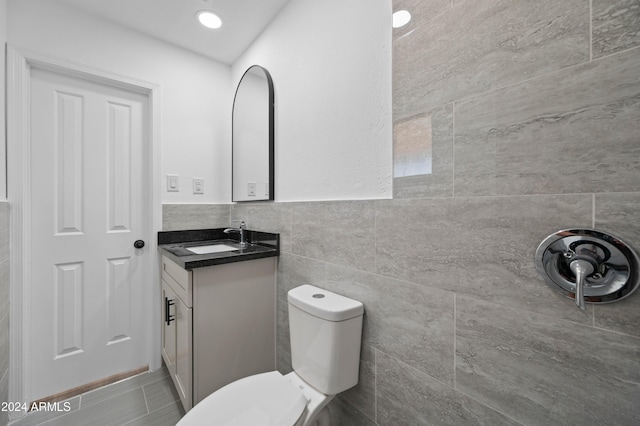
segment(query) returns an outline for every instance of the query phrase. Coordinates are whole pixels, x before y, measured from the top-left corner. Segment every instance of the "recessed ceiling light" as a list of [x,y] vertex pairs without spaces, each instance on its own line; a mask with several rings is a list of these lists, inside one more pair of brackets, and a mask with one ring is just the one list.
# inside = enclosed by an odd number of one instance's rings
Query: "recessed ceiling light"
[[201,24],[208,28],[216,29],[222,27],[222,21],[220,17],[214,13],[210,11],[206,10],[202,10],[197,13],[197,18]]
[[404,10],[400,10],[393,13],[393,25],[392,23],[393,28],[399,28],[408,24],[411,19],[411,15],[408,11]]

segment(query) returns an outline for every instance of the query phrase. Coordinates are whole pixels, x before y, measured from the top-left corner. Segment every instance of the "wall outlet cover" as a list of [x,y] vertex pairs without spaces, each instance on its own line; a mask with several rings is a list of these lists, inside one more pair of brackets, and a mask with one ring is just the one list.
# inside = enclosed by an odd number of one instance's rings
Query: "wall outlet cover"
[[194,177],[193,180],[193,194],[204,194],[204,178],[198,178]]

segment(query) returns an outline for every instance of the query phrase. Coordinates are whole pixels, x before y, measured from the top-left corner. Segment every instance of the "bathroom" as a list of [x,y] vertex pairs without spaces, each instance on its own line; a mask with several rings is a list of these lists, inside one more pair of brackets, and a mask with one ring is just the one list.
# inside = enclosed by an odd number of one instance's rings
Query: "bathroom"
[[[153,211],[158,230],[227,227],[231,219],[244,219],[250,228],[280,233],[282,244],[278,267],[277,364],[282,374],[290,371],[286,291],[302,284],[311,284],[364,302],[365,312],[359,385],[335,398],[329,407],[334,425],[426,425],[507,424],[628,425],[640,423],[640,294],[610,305],[588,305],[585,312],[547,286],[535,271],[534,250],[547,235],[565,228],[595,228],[609,231],[640,251],[640,47],[640,4],[635,0],[421,0],[290,1],[261,37],[231,67],[46,0],[0,0],[0,43],[157,84],[161,91],[161,175],[180,175],[180,192],[161,192],[161,210]],[[276,202],[230,204],[231,105],[234,87],[242,72],[253,63],[263,64],[273,75],[276,94]],[[12,194],[0,207],[0,400],[7,401],[10,394],[10,313],[9,237]],[[432,173],[406,177],[394,174],[394,146],[423,140],[430,135]],[[406,27],[390,30],[391,10],[409,9],[414,17]],[[191,194],[191,177],[204,177],[205,195]],[[0,87],[0,133],[5,134],[4,87]],[[4,55],[0,77],[5,78]]]

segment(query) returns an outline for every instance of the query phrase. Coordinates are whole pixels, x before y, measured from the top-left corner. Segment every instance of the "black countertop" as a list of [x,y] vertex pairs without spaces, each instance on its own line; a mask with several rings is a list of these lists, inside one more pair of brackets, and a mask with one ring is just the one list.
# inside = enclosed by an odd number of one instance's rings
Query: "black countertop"
[[[226,234],[222,231],[226,228],[217,228],[213,229],[174,231],[166,231],[158,232],[158,248],[161,253],[186,270],[192,270],[198,268],[221,264],[231,263],[263,258],[279,256],[280,238],[279,234],[245,230],[246,240],[249,244],[243,248],[239,247],[239,233]],[[187,247],[204,246],[214,244],[225,244],[236,248],[237,250],[203,254],[196,254],[188,250]]]

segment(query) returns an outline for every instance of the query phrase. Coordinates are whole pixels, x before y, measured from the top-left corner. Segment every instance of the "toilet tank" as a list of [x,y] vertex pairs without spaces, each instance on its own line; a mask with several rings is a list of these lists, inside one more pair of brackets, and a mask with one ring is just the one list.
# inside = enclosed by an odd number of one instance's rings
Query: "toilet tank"
[[364,307],[361,302],[309,285],[303,285],[288,292],[289,319],[292,365],[295,372],[306,382],[322,393],[333,396],[358,384],[358,376]]

